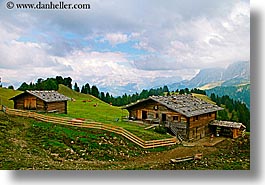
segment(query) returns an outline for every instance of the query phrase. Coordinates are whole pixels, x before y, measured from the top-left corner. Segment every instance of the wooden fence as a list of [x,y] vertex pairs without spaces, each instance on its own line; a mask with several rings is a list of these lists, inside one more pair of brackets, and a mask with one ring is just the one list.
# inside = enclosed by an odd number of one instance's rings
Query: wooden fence
[[130,132],[121,127],[115,126],[114,125],[97,122],[94,122],[88,121],[84,119],[79,119],[64,117],[57,117],[40,114],[33,112],[15,109],[11,109],[6,107],[2,107],[3,111],[7,114],[26,117],[31,118],[33,118],[40,121],[47,122],[64,125],[88,128],[98,129],[115,133],[120,135],[126,138],[132,142],[136,144],[145,149],[158,147],[165,146],[175,145],[177,143],[177,139],[174,137],[166,139],[146,141],[136,136]]

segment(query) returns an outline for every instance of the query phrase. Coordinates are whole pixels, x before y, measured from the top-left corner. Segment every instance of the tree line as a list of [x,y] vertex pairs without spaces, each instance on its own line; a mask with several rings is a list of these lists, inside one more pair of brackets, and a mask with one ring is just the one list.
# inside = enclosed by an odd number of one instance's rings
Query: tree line
[[249,131],[250,131],[250,111],[247,107],[246,104],[240,101],[234,100],[227,95],[226,95],[219,97],[219,96],[212,93],[210,96],[211,100],[215,102],[216,102],[217,105],[224,108],[224,110],[218,111],[218,114],[217,119],[220,120],[229,121],[240,122],[244,124],[246,126],[246,130]]
[[56,78],[49,78],[45,79],[39,78],[36,83],[32,82],[31,82],[28,84],[25,82],[24,81],[18,89],[19,90],[23,91],[28,90],[58,90],[59,86],[59,84],[62,84],[72,89],[72,79],[70,77],[64,78],[60,76],[56,76]]
[[100,92],[96,86],[94,84],[92,87],[87,83],[81,87],[81,91],[77,84],[76,82],[74,85],[74,90],[78,92],[80,91],[80,92],[86,94],[90,94],[98,98],[107,103],[111,104],[115,106],[121,106],[126,105],[130,103],[136,102],[138,100],[148,98],[149,96],[156,95],[156,96],[161,95],[161,96],[165,94],[165,93],[169,93],[169,90],[167,86],[162,87],[154,89],[154,88],[147,90],[145,89],[141,91],[141,93],[127,94],[125,93],[124,95],[116,97],[112,96],[109,92]]

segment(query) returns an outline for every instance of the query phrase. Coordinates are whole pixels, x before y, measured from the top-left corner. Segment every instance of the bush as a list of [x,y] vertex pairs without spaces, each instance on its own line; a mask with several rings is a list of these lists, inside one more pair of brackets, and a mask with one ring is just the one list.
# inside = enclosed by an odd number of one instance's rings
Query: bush
[[167,128],[166,128],[163,126],[159,125],[158,127],[155,127],[154,131],[161,134],[166,134],[167,132]]

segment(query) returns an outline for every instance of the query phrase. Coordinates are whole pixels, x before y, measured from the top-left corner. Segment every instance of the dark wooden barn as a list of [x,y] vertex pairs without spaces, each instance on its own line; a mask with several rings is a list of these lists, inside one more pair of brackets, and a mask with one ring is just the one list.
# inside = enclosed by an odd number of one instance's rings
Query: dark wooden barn
[[142,120],[145,122],[163,124],[167,127],[177,136],[182,138],[186,140],[196,140],[204,137],[210,133],[209,124],[212,121],[216,119],[218,109],[219,111],[224,109],[216,105],[208,103],[194,96],[190,95],[174,95],[172,96],[152,96],[148,98],[123,107],[129,111],[129,116],[131,119]]
[[223,136],[233,138],[237,138],[244,135],[246,131],[246,126],[241,123],[228,121],[214,120],[209,124],[211,128],[212,133],[213,133],[217,136]]
[[30,91],[28,90],[10,99],[14,101],[14,108],[16,109],[29,110],[35,110],[38,112],[52,112],[63,113],[67,114],[67,101],[71,99],[61,94],[56,91]]

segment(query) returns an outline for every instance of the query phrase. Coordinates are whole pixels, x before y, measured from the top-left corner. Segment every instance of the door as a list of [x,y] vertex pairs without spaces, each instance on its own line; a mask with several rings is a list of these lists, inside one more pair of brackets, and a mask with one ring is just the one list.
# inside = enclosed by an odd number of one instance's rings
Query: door
[[27,98],[25,99],[24,100],[24,108],[30,110],[35,110],[36,108],[36,98]]
[[147,119],[147,111],[142,111],[142,119]]
[[162,122],[168,121],[167,120],[166,114],[162,114]]

